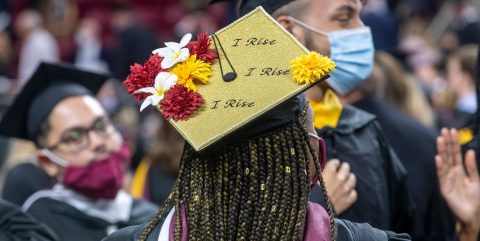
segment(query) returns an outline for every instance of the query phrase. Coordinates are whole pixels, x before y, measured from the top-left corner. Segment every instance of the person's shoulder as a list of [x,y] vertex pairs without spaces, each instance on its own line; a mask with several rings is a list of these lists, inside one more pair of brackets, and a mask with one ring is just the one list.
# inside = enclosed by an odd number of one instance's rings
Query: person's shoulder
[[[150,222],[145,222],[145,223],[138,225],[129,226],[118,230],[108,236],[101,241],[134,241],[138,240],[138,239],[144,230],[146,230]],[[157,241],[160,232],[161,224],[164,222],[159,222],[151,231],[146,241]]]
[[45,192],[46,191],[40,191],[35,193],[26,200],[22,207],[23,210],[29,210],[29,209],[41,207],[42,208],[49,208],[47,207],[62,205],[63,203],[48,196]]
[[352,131],[367,127],[377,119],[375,115],[355,107],[350,105],[345,105],[341,114],[339,122],[336,129],[347,131],[349,130]]
[[134,199],[132,206],[131,215],[131,219],[130,223],[141,223],[145,222],[154,218],[159,208],[158,206],[148,201],[146,201],[142,199]]
[[103,241],[134,241],[143,228],[144,228],[145,224],[141,224],[143,225],[138,225],[130,226],[123,228],[111,234],[102,240]]
[[339,219],[335,219],[337,230],[337,240],[342,241],[389,241],[407,241],[412,240],[408,234],[398,234],[388,231],[384,231],[374,228],[370,225],[366,223],[354,223],[347,220]]
[[53,187],[54,183],[48,175],[42,170],[38,167],[31,163],[23,163],[15,166],[8,172],[5,182],[3,192],[3,198],[15,204],[20,206],[32,195],[36,192],[42,190],[47,190]]

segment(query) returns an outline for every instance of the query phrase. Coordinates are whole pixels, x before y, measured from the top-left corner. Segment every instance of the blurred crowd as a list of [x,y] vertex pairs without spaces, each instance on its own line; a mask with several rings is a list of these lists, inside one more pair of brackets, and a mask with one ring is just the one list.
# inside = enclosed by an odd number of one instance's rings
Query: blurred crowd
[[[129,66],[135,63],[143,63],[156,48],[166,41],[178,40],[187,33],[214,32],[234,20],[237,15],[237,3],[233,0],[209,6],[209,0],[55,0],[0,0],[0,116],[10,105],[13,99],[32,74],[40,62],[68,62],[89,70],[110,73],[114,76],[102,88],[97,97],[126,141],[132,146],[133,156],[128,179],[124,188],[134,197],[147,199],[160,206],[167,198],[178,174],[184,142],[182,136],[154,108],[140,113],[135,99],[128,95],[122,85],[129,72]],[[437,134],[443,127],[458,128],[460,144],[469,143],[473,138],[477,120],[476,66],[478,47],[480,40],[480,1],[470,0],[368,0],[361,14],[362,21],[371,28],[376,51],[373,73],[359,88],[362,93],[379,98]],[[25,195],[18,194],[25,186],[16,185],[13,169],[19,163],[35,163],[34,146],[28,142],[3,138],[0,141],[0,191],[5,199],[21,205],[31,193],[25,190]],[[356,95],[349,95],[347,102],[356,103]],[[162,183],[155,186],[148,183]]]
[[[2,113],[31,75],[41,61],[58,62],[70,62],[82,68],[105,73],[111,73],[116,78],[107,83],[98,95],[98,99],[113,118],[127,140],[133,143],[136,151],[132,171],[148,152],[153,139],[157,138],[156,134],[163,127],[158,124],[159,114],[152,112],[139,115],[135,101],[127,95],[121,83],[129,74],[129,66],[135,63],[143,63],[154,50],[164,41],[177,39],[187,33],[213,32],[230,21],[228,9],[229,5],[218,5],[207,9],[208,1],[176,1],[172,0],[156,1],[126,1],[122,0],[104,1],[79,1],[69,0],[52,1],[48,0],[26,1],[1,1],[0,6],[0,98]],[[20,150],[26,148],[19,157],[8,157],[16,161],[29,159],[29,144],[18,143]],[[8,151],[4,150],[0,163],[7,162]],[[18,153],[16,150],[9,153]]]

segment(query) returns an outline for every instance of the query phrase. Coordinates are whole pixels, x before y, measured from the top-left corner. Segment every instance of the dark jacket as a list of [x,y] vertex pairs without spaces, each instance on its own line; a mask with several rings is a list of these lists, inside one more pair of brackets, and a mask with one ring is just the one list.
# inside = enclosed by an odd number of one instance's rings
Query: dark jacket
[[40,168],[35,165],[31,163],[23,163],[19,164],[10,170],[5,181],[3,189],[2,198],[19,206],[22,206],[25,201],[33,194],[38,191],[50,189],[54,186],[54,182],[52,178],[49,177],[47,173]]
[[3,241],[57,241],[61,240],[55,235],[52,230],[45,225],[38,222],[32,216],[21,211],[20,208],[10,203],[0,199],[0,240]]
[[[415,205],[407,185],[407,174],[402,164],[395,153],[390,147],[374,115],[368,113],[351,106],[345,106],[342,112],[336,128],[327,127],[317,130],[319,136],[325,140],[327,152],[327,160],[334,158],[350,164],[352,173],[356,175],[357,182],[356,189],[359,198],[351,207],[339,216],[340,218],[359,223],[365,222],[379,229],[411,233]],[[312,199],[321,202],[321,195],[318,189],[312,192]]]
[[454,236],[454,219],[440,193],[437,177],[435,171],[434,157],[436,153],[436,133],[403,113],[394,107],[389,105],[374,97],[368,96],[353,105],[376,116],[389,142],[396,153],[407,170],[409,176],[408,181],[408,186],[412,192],[416,207],[415,214],[414,232],[411,235],[413,240],[451,240]]
[[[409,236],[405,234],[397,234],[387,231],[382,231],[374,228],[367,224],[359,224],[344,220],[336,219],[337,231],[337,241],[406,241],[411,240]],[[145,228],[147,227],[148,223],[141,225],[127,227],[116,232],[104,239],[103,241],[136,241]],[[146,241],[157,241],[160,231],[162,225],[157,225],[151,232]],[[163,219],[160,223],[163,223]]]

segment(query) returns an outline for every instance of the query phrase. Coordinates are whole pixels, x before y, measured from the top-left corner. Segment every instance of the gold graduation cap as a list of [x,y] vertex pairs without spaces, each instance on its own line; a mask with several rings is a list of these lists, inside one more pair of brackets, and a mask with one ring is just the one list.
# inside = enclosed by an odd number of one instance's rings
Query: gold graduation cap
[[[320,71],[321,75],[317,74],[315,80],[308,82],[296,81],[292,75],[296,71],[291,69],[292,61],[300,56],[305,56],[310,52],[303,46],[287,31],[270,16],[265,11],[261,6],[212,35],[210,39],[217,52],[217,58],[211,66],[212,73],[207,82],[195,86],[195,91],[203,97],[204,101],[202,107],[186,120],[170,120],[171,123],[192,146],[195,150],[199,151],[214,143],[252,121],[273,108],[304,91],[325,77],[334,67],[334,63],[326,57],[320,56],[328,61],[329,70]],[[171,42],[165,44],[170,47],[180,49],[181,46],[185,46],[188,39],[183,39],[178,46],[173,46]],[[169,72],[176,74],[180,83],[183,71],[178,69]],[[172,58],[181,58],[182,52],[178,51]],[[308,74],[297,71],[296,75],[303,77]],[[163,68],[171,67],[171,63],[162,63]],[[160,55],[169,53],[160,50],[154,50]],[[158,102],[152,100],[154,105],[160,108]],[[169,78],[165,75],[164,80]]]

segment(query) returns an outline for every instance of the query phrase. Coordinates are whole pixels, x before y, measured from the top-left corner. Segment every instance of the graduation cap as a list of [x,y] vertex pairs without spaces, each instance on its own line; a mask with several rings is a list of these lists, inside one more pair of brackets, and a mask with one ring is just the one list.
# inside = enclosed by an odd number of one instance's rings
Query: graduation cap
[[36,70],[30,79],[25,85],[1,120],[0,123],[0,135],[29,140],[36,142],[41,126],[54,108],[59,102],[68,97],[86,95],[93,95],[97,93],[103,84],[109,77],[104,75],[91,72],[79,69],[71,65],[65,64],[41,63]]
[[[287,4],[294,1],[295,0],[240,0],[239,12],[240,16],[242,16],[260,6],[264,8],[267,13],[272,14],[274,11]],[[228,1],[226,0],[213,0],[209,2],[211,3],[209,4],[215,4],[213,3]]]
[[[299,94],[320,81],[328,77],[328,73],[334,69],[334,63],[329,58],[307,50],[295,38],[260,7],[259,7],[233,23],[213,34],[210,38],[199,36],[199,40],[187,43],[190,37],[186,36],[178,43],[166,43],[167,47],[155,50],[147,63],[143,66],[138,65],[132,66],[130,75],[124,83],[128,90],[140,100],[146,98],[142,105],[142,109],[149,104],[155,105],[197,152],[224,138],[235,140],[260,135],[267,130],[294,120],[296,115],[305,104],[305,97]],[[154,82],[148,79],[155,78],[155,88],[146,86],[136,86],[142,82]],[[216,53],[211,51],[201,43],[210,42]],[[182,53],[182,46],[190,50],[190,57]],[[161,61],[162,72],[156,76]],[[143,74],[152,72],[152,65],[154,70],[150,77]],[[173,59],[178,57],[179,62],[175,64]],[[190,114],[186,118],[185,113]]]

